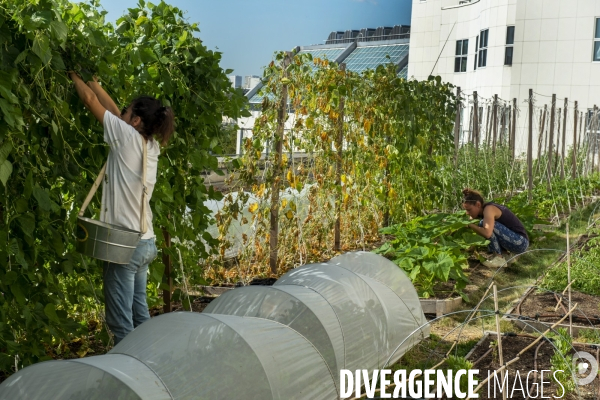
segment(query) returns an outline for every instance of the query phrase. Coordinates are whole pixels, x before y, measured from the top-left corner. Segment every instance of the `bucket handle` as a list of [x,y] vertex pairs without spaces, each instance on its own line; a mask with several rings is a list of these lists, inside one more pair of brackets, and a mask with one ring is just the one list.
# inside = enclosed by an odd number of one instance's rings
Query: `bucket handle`
[[[142,137],[143,156],[142,173],[143,186],[141,208],[140,223],[141,229],[141,233],[144,234],[147,232],[146,205],[147,190],[146,181],[147,159],[147,144],[146,139]],[[84,213],[96,192],[106,173],[107,163],[105,163],[88,194],[78,214],[79,217],[83,217]]]

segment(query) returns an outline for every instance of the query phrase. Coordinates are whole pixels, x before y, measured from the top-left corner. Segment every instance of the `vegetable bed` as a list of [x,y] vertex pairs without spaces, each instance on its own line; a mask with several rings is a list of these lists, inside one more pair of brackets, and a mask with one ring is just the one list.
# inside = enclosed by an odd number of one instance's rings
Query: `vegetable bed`
[[[523,396],[517,381],[513,396],[508,391],[508,398],[517,399],[524,399],[528,396],[525,388],[527,373],[533,370],[549,370],[566,368],[565,365],[572,365],[569,358],[574,352],[568,340],[555,335],[549,340],[542,340],[524,353],[518,361],[508,366],[508,383],[511,391],[518,371],[525,390],[525,396]],[[489,332],[473,349],[466,358],[474,364],[473,368],[479,369],[479,383],[487,378],[488,374],[499,368],[497,345],[497,335]],[[506,363],[516,357],[518,353],[532,343],[535,337],[527,335],[502,336],[503,363]],[[597,379],[585,386],[576,386],[566,377],[557,375],[566,389],[571,389],[564,398],[577,398],[577,394],[583,399],[595,399],[600,388]],[[562,389],[552,378],[552,373],[544,372],[544,395],[547,399],[553,395],[561,397]],[[501,394],[494,396],[493,381],[490,385],[490,394],[488,398],[488,387],[486,383],[479,392],[479,399],[503,398]],[[598,348],[580,344],[572,344],[576,351],[585,351],[597,358]],[[535,373],[531,373],[529,382],[532,398],[540,398],[540,392],[535,397],[535,390],[532,386]],[[555,355],[557,352],[553,344],[561,350],[565,358]],[[540,374],[538,373],[536,382],[539,391]],[[581,378],[586,375],[576,375]]]

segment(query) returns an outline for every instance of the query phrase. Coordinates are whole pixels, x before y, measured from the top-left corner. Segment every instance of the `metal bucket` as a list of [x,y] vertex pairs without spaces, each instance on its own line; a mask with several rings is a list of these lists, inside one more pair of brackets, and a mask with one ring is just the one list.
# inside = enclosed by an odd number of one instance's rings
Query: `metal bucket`
[[99,221],[83,217],[78,217],[76,240],[77,238],[76,249],[80,253],[87,256],[101,260],[119,264],[128,264],[142,236],[141,232]]

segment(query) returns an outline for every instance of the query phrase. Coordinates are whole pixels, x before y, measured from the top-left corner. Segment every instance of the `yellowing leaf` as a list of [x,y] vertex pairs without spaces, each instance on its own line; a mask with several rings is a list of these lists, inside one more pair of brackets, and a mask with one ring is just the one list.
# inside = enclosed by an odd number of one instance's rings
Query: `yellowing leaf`
[[370,119],[369,121],[368,119],[364,121],[363,126],[366,133],[369,133],[371,126],[372,123]]
[[288,170],[287,175],[286,177],[289,182],[293,182],[293,175],[291,170]]
[[288,210],[286,214],[285,214],[289,221],[290,220],[293,218],[293,212],[290,210]]
[[341,175],[341,182],[345,184],[346,184],[346,175]]
[[285,208],[286,207],[288,202],[287,199],[283,199],[281,205],[282,208]]
[[249,212],[254,213],[258,208],[258,204],[256,203],[252,203],[248,208]]

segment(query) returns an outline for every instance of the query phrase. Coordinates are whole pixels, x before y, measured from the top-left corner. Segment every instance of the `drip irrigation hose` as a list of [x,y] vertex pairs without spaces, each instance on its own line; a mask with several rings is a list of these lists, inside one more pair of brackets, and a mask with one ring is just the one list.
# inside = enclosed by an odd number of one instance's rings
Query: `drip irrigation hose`
[[537,377],[538,373],[537,368],[538,361],[537,363],[538,354],[539,350],[543,344],[545,344],[546,343],[542,341],[536,348],[535,350],[534,357],[534,375],[533,382],[528,393],[526,400],[529,400],[530,396],[528,394],[532,392],[534,385],[538,384],[537,383]]

